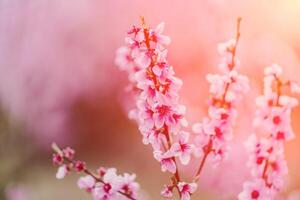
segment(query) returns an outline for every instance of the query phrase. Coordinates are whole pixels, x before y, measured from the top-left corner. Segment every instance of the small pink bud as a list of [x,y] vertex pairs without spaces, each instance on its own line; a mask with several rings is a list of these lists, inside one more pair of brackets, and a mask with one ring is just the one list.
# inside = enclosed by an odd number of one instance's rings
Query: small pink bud
[[72,160],[74,158],[75,152],[72,148],[68,147],[67,146],[64,150],[63,148],[63,153],[65,157]]
[[58,165],[62,165],[63,161],[63,157],[61,155],[57,154],[53,154],[53,160],[52,158],[53,164]]
[[75,167],[74,165],[76,171],[78,172],[82,172],[81,171],[85,170],[86,166],[85,162],[81,161],[76,161],[75,163]]
[[106,173],[106,169],[103,167],[99,167],[101,168],[98,168],[97,172],[100,178],[101,177],[102,178]]

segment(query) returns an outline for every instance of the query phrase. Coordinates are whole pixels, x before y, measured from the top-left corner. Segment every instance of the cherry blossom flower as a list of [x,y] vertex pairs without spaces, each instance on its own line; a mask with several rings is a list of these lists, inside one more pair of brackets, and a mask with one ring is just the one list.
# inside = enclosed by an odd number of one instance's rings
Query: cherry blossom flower
[[[129,32],[129,37],[125,38],[126,46],[120,48],[117,52],[116,64],[122,69],[128,72],[129,79],[134,87],[140,89],[136,93],[136,107],[129,113],[137,122],[142,135],[144,144],[152,144],[155,159],[160,162],[162,171],[168,171],[173,174],[172,182],[178,183],[182,182],[179,178],[176,159],[179,159],[181,163],[185,165],[189,164],[190,158],[192,153],[203,157],[196,175],[196,181],[198,178],[204,163],[209,154],[213,159],[217,163],[225,157],[229,148],[227,143],[232,137],[232,127],[234,123],[237,112],[235,108],[237,103],[248,89],[248,78],[235,71],[239,64],[239,60],[235,57],[237,44],[239,39],[239,24],[240,20],[238,20],[237,37],[223,44],[218,45],[219,52],[222,57],[219,68],[223,74],[210,74],[206,77],[210,85],[209,117],[204,118],[203,122],[194,126],[196,134],[195,139],[195,144],[191,144],[189,140],[189,134],[181,130],[188,124],[184,117],[185,111],[185,106],[178,104],[179,98],[178,93],[182,85],[182,81],[176,77],[173,67],[168,64],[167,59],[167,51],[165,47],[170,41],[168,37],[162,35],[164,24],[160,24],[154,29],[149,28],[142,18],[142,27],[138,27],[134,26]],[[165,188],[162,193],[166,197],[171,195],[170,187]],[[189,196],[188,192],[183,195]],[[132,71],[133,66],[136,66]]]
[[87,192],[91,192],[92,191],[94,186],[95,186],[96,181],[95,180],[92,176],[88,175],[86,176],[80,177],[78,180],[77,184],[80,189],[85,189]]
[[81,171],[85,170],[86,166],[85,162],[81,161],[75,161],[74,167],[77,172],[81,172]]
[[161,192],[162,197],[167,198],[172,198],[173,196],[173,190],[174,186],[170,185],[165,185],[162,191]]
[[[278,192],[282,191],[284,183],[284,178],[288,173],[287,164],[284,155],[284,144],[285,142],[294,138],[294,134],[291,125],[291,113],[293,108],[298,105],[298,101],[296,98],[289,96],[283,94],[283,89],[288,88],[292,93],[296,91],[292,87],[292,80],[284,82],[281,77],[283,72],[281,66],[274,64],[265,68],[264,87],[263,95],[257,97],[256,101],[257,107],[256,115],[253,121],[254,127],[263,129],[261,130],[267,133],[259,138],[257,134],[252,134],[245,145],[249,153],[249,157],[248,166],[251,170],[252,180],[245,183],[243,192],[240,193],[239,198],[244,200],[257,199],[274,199],[274,198]],[[264,195],[273,195],[267,197]],[[255,189],[255,193],[251,191]],[[294,81],[293,84],[297,85]]]
[[181,198],[181,200],[190,200],[191,198],[191,194],[192,194],[196,191],[197,187],[197,184],[195,183],[191,183],[179,182],[178,185],[177,185],[180,192]]
[[218,51],[221,56],[222,56],[221,61],[219,65],[219,67],[221,70],[221,71],[226,73],[230,71],[232,67],[238,67],[239,65],[239,61],[233,54],[236,48],[236,44],[239,38],[234,38],[236,39],[230,39],[229,41],[222,43],[221,42],[218,46]]
[[63,162],[63,156],[62,156],[58,154],[53,154],[53,159],[52,160],[55,165],[61,165]]
[[191,155],[193,145],[192,147],[192,145],[188,143],[189,137],[189,133],[183,131],[179,133],[179,138],[178,142],[174,143],[173,144],[170,151],[175,152],[176,155],[178,155],[180,160],[182,164],[186,165],[189,163]]
[[111,199],[115,198],[118,194],[117,193],[120,187],[119,178],[117,174],[116,173],[116,169],[114,168],[110,168],[112,169],[108,169],[103,177],[103,184],[98,184],[93,191],[93,198],[96,199]]
[[155,28],[156,29],[150,32],[150,37],[152,37],[152,40],[156,42],[158,43],[156,44],[169,45],[171,41],[169,37],[162,34],[164,30],[164,26],[165,26],[164,22],[161,23]]
[[239,194],[238,199],[241,200],[261,200],[274,199],[270,197],[272,197],[272,193],[267,189],[263,179],[257,179],[252,182],[245,182],[243,188],[244,188],[243,192]]
[[265,68],[264,72],[265,76],[270,77],[268,76],[272,76],[273,78],[273,76],[280,77],[282,73],[282,68],[277,64],[272,64],[272,65]]
[[75,152],[74,150],[69,147],[65,147],[67,148],[63,149],[63,153],[65,158],[69,159],[73,159]]
[[163,172],[168,171],[173,174],[175,174],[176,170],[176,165],[174,159],[175,152],[173,152],[170,150],[164,153],[161,151],[154,151],[154,156],[156,160],[158,160],[161,164],[161,169]]
[[138,195],[137,192],[139,188],[140,187],[138,183],[135,182],[136,176],[135,174],[130,174],[126,173],[119,179],[120,183],[120,191],[133,197],[133,198],[137,198]]

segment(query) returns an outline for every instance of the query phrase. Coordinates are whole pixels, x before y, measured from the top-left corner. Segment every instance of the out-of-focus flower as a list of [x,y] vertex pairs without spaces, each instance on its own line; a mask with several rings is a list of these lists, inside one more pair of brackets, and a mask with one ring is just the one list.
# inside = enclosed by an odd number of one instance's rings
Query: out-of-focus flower
[[57,165],[61,165],[63,162],[63,156],[62,156],[58,154],[53,154],[53,160],[52,158],[53,164]]
[[80,189],[84,189],[88,192],[91,192],[92,191],[94,186],[95,186],[96,181],[95,180],[92,176],[88,175],[82,177],[81,176],[78,180],[77,184]]
[[244,185],[243,193],[242,191],[238,198],[242,200],[261,199],[273,199],[276,194],[282,190],[284,183],[284,176],[288,174],[288,170],[284,155],[284,144],[285,142],[294,138],[294,134],[291,125],[291,110],[299,104],[297,99],[283,94],[283,89],[287,87],[291,90],[292,93],[296,91],[294,90],[291,81],[284,82],[281,77],[282,73],[282,69],[278,64],[274,64],[265,68],[264,87],[264,93],[256,99],[257,109],[256,116],[253,123],[255,127],[259,127],[269,135],[266,137],[259,138],[254,134],[251,135],[246,143],[246,147],[249,153],[249,158],[248,165],[250,169],[253,180],[247,181]]
[[237,45],[240,37],[239,26],[240,20],[238,20],[237,29],[237,34],[236,38],[221,44],[217,47],[222,58],[219,68],[222,74],[208,74],[206,78],[210,85],[209,92],[211,97],[209,101],[208,116],[203,119],[201,123],[197,123],[193,125],[193,130],[195,134],[195,142],[194,155],[197,157],[201,157],[199,167],[195,176],[195,180],[198,180],[203,167],[208,157],[212,159],[216,166],[224,157],[225,158],[229,149],[228,143],[232,138],[232,131],[237,113],[236,106],[243,96],[249,89],[249,85],[247,77],[238,73],[236,69],[239,65],[239,61],[236,56]]
[[75,161],[74,167],[77,172],[80,172],[86,169],[86,165],[85,162],[81,161]]
[[173,190],[174,186],[170,185],[165,185],[162,191],[161,192],[162,197],[167,198],[172,198],[173,196]]
[[266,189],[266,186],[263,179],[257,179],[252,182],[245,182],[243,188],[244,188],[243,192],[239,194],[238,199],[241,200],[263,200],[272,199],[273,194],[269,193],[271,192]]
[[63,153],[65,158],[69,159],[73,159],[75,152],[74,150],[69,147],[65,147],[67,148],[63,149]]
[[21,185],[14,185],[7,187],[5,190],[5,196],[6,200],[29,200],[29,195],[27,189]]
[[58,169],[56,174],[56,178],[58,179],[62,179],[66,176],[69,171],[69,167],[66,165],[61,165]]

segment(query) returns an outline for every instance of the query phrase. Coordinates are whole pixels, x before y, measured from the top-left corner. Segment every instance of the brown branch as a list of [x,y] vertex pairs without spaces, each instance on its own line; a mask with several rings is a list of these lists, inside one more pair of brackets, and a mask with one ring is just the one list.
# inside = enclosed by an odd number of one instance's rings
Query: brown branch
[[206,148],[205,153],[201,161],[197,171],[195,175],[194,181],[197,182],[199,181],[200,175],[201,173],[203,168],[208,156],[210,153],[212,149],[211,150],[212,146],[212,138],[210,138],[209,142]]

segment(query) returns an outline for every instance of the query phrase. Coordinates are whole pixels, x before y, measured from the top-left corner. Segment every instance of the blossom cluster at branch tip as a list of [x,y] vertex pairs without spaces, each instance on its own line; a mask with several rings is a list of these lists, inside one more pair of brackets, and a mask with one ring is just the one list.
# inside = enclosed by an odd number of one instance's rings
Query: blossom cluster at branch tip
[[100,167],[95,174],[89,171],[86,167],[85,162],[78,160],[74,160],[75,151],[69,147],[65,148],[62,150],[55,144],[53,144],[53,148],[55,152],[53,155],[53,164],[59,167],[56,174],[56,179],[63,179],[67,174],[73,170],[76,172],[82,172],[86,174],[78,179],[77,184],[80,189],[83,189],[92,195],[93,200],[116,200],[127,199],[136,200],[139,188],[139,184],[135,180],[136,176],[133,174],[124,173],[123,175],[118,175],[116,168],[106,168]]
[[287,164],[284,155],[284,144],[285,142],[294,138],[294,134],[291,125],[291,112],[294,107],[298,105],[298,99],[283,93],[289,89],[291,94],[296,93],[300,93],[300,86],[294,81],[283,81],[282,77],[282,69],[278,64],[274,64],[265,68],[264,85],[263,95],[256,97],[256,104],[257,106],[256,115],[253,122],[254,127],[260,128],[264,133],[263,137],[258,137],[258,134],[253,134],[247,139],[246,147],[249,153],[249,158],[248,165],[251,170],[252,179],[244,183],[243,191],[239,195],[239,200],[259,200],[274,199],[278,192],[279,192],[283,189],[284,179],[288,172]]
[[197,123],[193,125],[193,131],[196,135],[195,140],[195,146],[194,153],[196,157],[202,158],[199,169],[196,175],[196,180],[198,179],[205,160],[209,157],[215,165],[219,164],[222,159],[226,157],[229,147],[228,142],[233,138],[232,129],[237,113],[236,106],[243,96],[249,89],[249,82],[246,76],[239,74],[238,69],[240,62],[236,56],[236,50],[240,34],[239,31],[239,26],[240,20],[238,20],[237,29],[237,37],[226,42],[218,45],[218,50],[221,57],[221,62],[219,65],[220,74],[208,74],[206,78],[210,85],[209,90],[210,95],[208,112],[208,116],[203,119],[201,123]]
[[[126,45],[118,49],[117,53],[116,62],[120,69],[128,72],[131,88],[135,88],[136,94],[136,108],[129,112],[129,116],[137,121],[141,133],[143,137],[143,144],[152,144],[154,157],[161,165],[161,170],[170,172],[175,180],[175,185],[178,189],[180,181],[177,165],[177,158],[184,165],[188,164],[193,150],[193,146],[189,141],[189,133],[181,129],[188,125],[184,117],[185,111],[185,107],[179,103],[179,97],[178,93],[182,85],[182,81],[176,77],[173,67],[167,62],[167,49],[164,47],[169,44],[170,40],[168,36],[163,35],[164,23],[159,24],[154,30],[148,27],[142,18],[142,27],[134,27],[128,32],[128,36],[125,40]],[[188,199],[185,191],[178,190],[182,199]],[[166,196],[171,195],[172,190],[169,190]],[[190,189],[189,194],[195,192]]]

